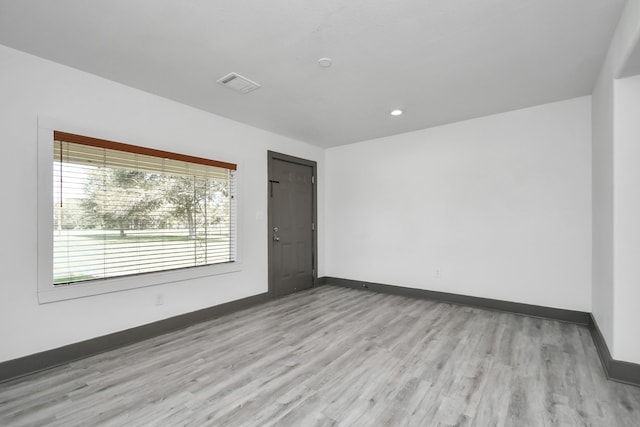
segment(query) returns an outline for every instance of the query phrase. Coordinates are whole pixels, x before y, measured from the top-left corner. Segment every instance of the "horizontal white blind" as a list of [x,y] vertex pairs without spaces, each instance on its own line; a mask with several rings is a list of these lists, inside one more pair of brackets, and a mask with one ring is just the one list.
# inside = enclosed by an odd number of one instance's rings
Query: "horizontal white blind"
[[227,168],[66,141],[59,137],[54,143],[53,185],[54,284],[58,285],[123,276],[231,262],[235,261],[236,247],[236,226],[234,170]]

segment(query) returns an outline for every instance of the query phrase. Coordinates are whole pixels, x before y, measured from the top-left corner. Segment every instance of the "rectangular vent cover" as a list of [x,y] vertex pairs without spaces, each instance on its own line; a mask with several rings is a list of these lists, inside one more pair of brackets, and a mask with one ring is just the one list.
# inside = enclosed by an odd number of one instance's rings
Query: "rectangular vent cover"
[[238,91],[242,93],[248,93],[261,87],[261,85],[253,81],[234,72],[232,72],[217,80],[217,83],[234,90]]

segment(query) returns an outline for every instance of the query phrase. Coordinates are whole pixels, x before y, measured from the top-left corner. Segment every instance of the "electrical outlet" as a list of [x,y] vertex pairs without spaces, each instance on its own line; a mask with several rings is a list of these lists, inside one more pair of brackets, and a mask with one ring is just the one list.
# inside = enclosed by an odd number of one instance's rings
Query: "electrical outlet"
[[435,279],[441,279],[442,275],[441,269],[435,269],[434,274]]
[[164,303],[164,298],[163,294],[156,294],[155,299],[155,305],[158,306],[162,306]]

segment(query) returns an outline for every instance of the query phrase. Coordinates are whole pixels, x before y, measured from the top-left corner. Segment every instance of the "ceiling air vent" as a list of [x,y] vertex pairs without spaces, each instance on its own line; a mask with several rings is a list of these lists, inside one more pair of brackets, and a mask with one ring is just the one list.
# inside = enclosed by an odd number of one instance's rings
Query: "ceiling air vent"
[[242,93],[248,93],[261,87],[261,85],[242,76],[233,72],[217,80],[217,83],[234,90],[238,91]]

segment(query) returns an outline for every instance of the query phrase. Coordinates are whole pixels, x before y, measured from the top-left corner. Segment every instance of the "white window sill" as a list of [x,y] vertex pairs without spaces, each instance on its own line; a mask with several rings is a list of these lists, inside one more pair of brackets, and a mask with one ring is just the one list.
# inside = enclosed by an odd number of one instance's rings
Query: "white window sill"
[[[241,265],[236,262],[216,265],[204,266],[137,275],[74,283],[66,285],[46,285],[46,279],[42,278],[44,283],[39,283],[38,299],[41,304],[102,294],[150,286],[230,273],[241,271]],[[54,278],[50,277],[47,283],[52,283]]]

